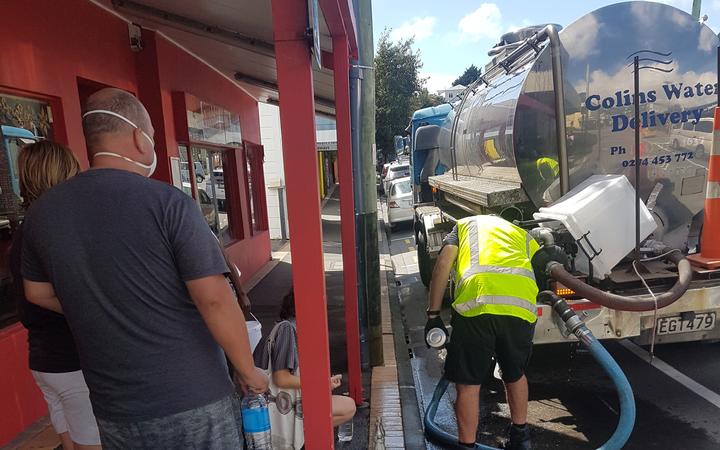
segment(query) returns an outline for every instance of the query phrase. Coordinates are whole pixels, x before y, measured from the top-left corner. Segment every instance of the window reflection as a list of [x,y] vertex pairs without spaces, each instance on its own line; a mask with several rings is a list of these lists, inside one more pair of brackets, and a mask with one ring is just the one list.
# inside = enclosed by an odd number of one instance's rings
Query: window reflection
[[21,202],[17,158],[21,148],[25,145],[52,136],[52,112],[47,102],[10,95],[0,94],[0,327],[16,321],[15,303],[10,291],[12,281],[8,257],[13,231],[23,217]]
[[225,178],[226,168],[225,159],[226,151],[206,148],[199,146],[191,146],[189,151],[186,145],[180,145],[179,150],[181,163],[181,175],[183,186],[183,191],[188,195],[194,196],[208,225],[223,243],[231,241],[233,237],[229,219],[229,212],[230,204],[227,200],[225,189]]

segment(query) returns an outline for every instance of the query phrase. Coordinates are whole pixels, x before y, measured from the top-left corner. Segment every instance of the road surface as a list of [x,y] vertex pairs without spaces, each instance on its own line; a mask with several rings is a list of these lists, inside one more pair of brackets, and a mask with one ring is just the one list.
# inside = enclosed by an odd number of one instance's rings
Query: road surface
[[[606,347],[622,367],[634,389],[637,407],[636,426],[626,449],[720,449],[720,344],[689,343],[658,346],[653,365],[648,364],[646,350],[628,341],[606,342]],[[617,420],[618,403],[611,385],[591,356],[573,344],[559,344],[548,346],[536,346],[528,373],[530,388],[529,421],[533,431],[535,449],[589,449],[598,447],[612,434]],[[388,232],[400,306],[416,391],[422,415],[442,370],[442,353],[425,347],[423,333],[425,321],[426,291],[420,280],[411,223]],[[482,387],[481,416],[478,440],[484,444],[498,446],[509,422],[509,414],[501,382],[497,381]],[[455,433],[455,419],[451,408],[455,393],[451,386],[438,409],[437,422],[451,432]],[[427,443],[429,449],[440,448]]]

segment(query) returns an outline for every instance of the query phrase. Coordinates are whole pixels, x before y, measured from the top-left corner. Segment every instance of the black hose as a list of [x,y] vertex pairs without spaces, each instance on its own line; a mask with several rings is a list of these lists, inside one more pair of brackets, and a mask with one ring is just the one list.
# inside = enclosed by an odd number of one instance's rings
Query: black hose
[[555,262],[548,263],[547,272],[551,277],[579,295],[595,303],[615,310],[630,311],[650,311],[668,306],[680,298],[687,290],[692,279],[692,271],[689,261],[678,251],[672,251],[666,257],[678,267],[678,280],[668,291],[656,296],[656,302],[652,299],[642,299],[626,297],[600,290],[585,283],[566,271],[562,264]]

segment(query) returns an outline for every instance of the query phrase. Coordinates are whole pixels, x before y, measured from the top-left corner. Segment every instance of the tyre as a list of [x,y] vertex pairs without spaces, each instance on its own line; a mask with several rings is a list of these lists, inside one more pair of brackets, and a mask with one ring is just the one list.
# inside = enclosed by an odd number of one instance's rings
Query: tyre
[[672,144],[672,148],[674,149],[678,149],[679,147],[679,143],[677,139],[673,139]]
[[422,231],[417,234],[417,250],[419,271],[422,283],[429,288],[432,275],[433,266],[433,262],[428,252],[425,235]]
[[705,149],[703,145],[698,145],[695,149],[695,156],[703,156],[705,153]]
[[201,175],[196,175],[196,180],[199,184],[200,183],[204,181],[204,177]]

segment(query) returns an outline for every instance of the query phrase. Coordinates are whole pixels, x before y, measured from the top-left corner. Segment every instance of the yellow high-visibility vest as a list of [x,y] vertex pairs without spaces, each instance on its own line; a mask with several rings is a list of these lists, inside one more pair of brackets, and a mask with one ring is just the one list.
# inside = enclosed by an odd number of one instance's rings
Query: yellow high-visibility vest
[[524,230],[497,216],[480,215],[462,219],[457,223],[459,242],[455,279],[456,286],[453,307],[458,314],[467,317],[472,317],[484,314],[504,315],[517,317],[533,323],[537,320],[536,299],[538,291],[531,262],[532,257],[539,248],[538,243]]
[[548,179],[549,177],[544,176],[543,171],[543,167],[547,167],[552,173],[552,177],[555,178],[559,175],[559,163],[552,158],[548,157],[541,157],[536,160],[536,164],[538,172],[543,179]]

